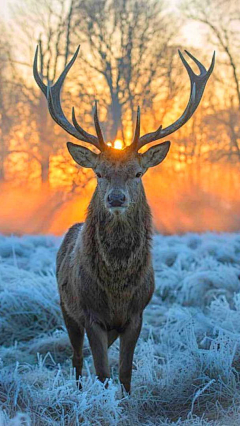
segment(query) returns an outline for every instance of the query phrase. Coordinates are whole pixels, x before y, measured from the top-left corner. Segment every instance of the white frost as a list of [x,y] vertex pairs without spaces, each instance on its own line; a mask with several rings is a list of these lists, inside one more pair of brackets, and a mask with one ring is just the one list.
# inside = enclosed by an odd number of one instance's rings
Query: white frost
[[0,237],[0,426],[39,425],[184,425],[240,425],[240,235],[207,233],[202,235],[192,234],[165,237],[158,235],[154,237],[153,251],[156,285],[154,296],[144,315],[144,325],[135,353],[131,397],[120,397],[117,369],[119,350],[117,341],[109,351],[112,374],[112,379],[107,390],[96,380],[88,343],[85,338],[84,352],[85,360],[82,392],[76,389],[71,363],[71,348],[61,315],[55,277],[55,258],[60,239],[53,237],[36,236],[12,237]]

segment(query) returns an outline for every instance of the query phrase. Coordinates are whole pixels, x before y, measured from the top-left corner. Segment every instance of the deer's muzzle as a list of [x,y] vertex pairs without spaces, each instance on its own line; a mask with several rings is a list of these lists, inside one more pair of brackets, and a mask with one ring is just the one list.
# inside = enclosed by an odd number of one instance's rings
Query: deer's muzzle
[[118,190],[114,190],[110,192],[107,197],[107,204],[109,208],[122,207],[124,207],[126,202],[126,197],[124,193],[122,191]]

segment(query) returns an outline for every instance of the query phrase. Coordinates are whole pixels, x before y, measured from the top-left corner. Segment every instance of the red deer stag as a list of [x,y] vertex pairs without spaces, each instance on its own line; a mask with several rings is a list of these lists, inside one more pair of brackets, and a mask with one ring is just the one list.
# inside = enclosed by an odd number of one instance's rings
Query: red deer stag
[[79,51],[79,47],[55,84],[49,88],[44,84],[37,70],[38,51],[36,51],[33,69],[35,80],[47,99],[50,114],[55,122],[71,135],[81,141],[90,143],[100,151],[98,154],[82,146],[68,142],[67,147],[72,157],[80,166],[93,169],[97,178],[97,185],[89,206],[86,220],[83,226],[76,224],[69,229],[57,254],[57,277],[63,315],[73,351],[73,365],[79,385],[83,361],[82,349],[85,329],[89,340],[97,376],[101,382],[105,382],[110,376],[107,351],[109,346],[120,336],[120,358],[119,373],[120,381],[126,391],[130,393],[133,354],[141,329],[143,311],[151,299],[154,289],[154,275],[151,257],[152,222],[150,209],[147,202],[142,182],[142,177],[150,167],[154,167],[163,161],[169,150],[170,142],[166,141],[151,148],[143,153],[138,153],[139,149],[145,145],[163,138],[176,131],[188,121],[200,103],[206,84],[214,68],[214,54],[208,71],[194,56],[186,52],[199,68],[200,74],[196,75],[180,52],[180,57],[188,73],[191,83],[190,98],[187,106],[181,117],[177,121],[165,128],[160,127],[154,132],[140,136],[140,109],[138,108],[135,132],[132,144],[123,150],[116,150],[105,143],[98,119],[97,104],[95,106],[94,121],[97,136],[88,133],[77,122],[73,107],[72,114],[72,125],[66,118],[61,107],[60,94],[65,77],[76,59]]

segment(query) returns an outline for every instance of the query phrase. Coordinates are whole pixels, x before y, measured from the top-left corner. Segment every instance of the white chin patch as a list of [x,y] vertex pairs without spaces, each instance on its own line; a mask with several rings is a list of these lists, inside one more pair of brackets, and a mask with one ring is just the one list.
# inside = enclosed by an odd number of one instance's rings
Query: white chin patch
[[111,207],[107,209],[113,214],[117,215],[124,214],[126,210],[126,208],[124,207]]

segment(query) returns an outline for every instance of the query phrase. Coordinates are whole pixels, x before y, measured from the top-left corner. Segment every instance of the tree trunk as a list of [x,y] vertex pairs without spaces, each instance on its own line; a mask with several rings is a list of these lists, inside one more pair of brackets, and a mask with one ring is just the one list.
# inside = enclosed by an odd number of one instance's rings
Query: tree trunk
[[39,98],[39,106],[38,123],[39,145],[39,151],[41,159],[41,182],[45,184],[49,184],[49,173],[50,159],[50,155],[52,151],[52,147],[53,141],[50,141],[51,135],[49,129],[49,116],[47,104],[44,94],[40,93]]
[[4,126],[2,125],[1,131],[2,135],[0,138],[0,182],[5,181],[5,173],[4,166],[6,155],[5,146],[5,142],[4,138],[3,131]]
[[121,124],[121,105],[119,102],[117,93],[113,93],[112,96],[111,109],[112,121],[112,125],[110,129],[110,140],[113,141],[115,140],[119,129],[122,127]]
[[5,179],[4,169],[4,165],[2,160],[0,160],[0,182],[3,182]]
[[41,178],[42,184],[49,184],[49,178],[50,164],[49,157],[47,157],[41,164]]

